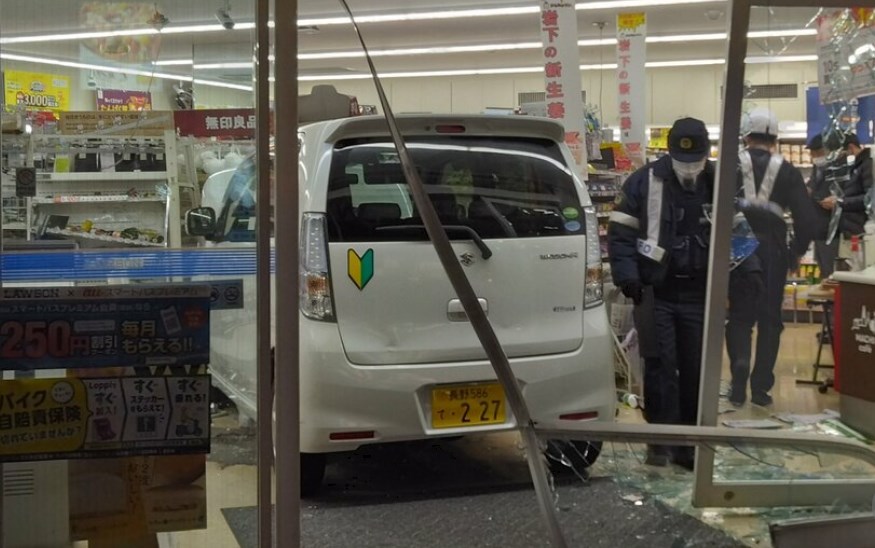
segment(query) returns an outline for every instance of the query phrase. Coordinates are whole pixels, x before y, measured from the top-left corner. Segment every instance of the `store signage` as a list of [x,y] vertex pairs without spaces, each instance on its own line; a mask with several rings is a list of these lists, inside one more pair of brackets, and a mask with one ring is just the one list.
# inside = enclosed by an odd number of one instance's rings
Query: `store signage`
[[3,288],[0,303],[0,370],[28,370],[66,368],[85,368],[160,365],[198,365],[208,363],[210,338],[210,286],[203,284],[169,284],[165,285],[130,285],[78,287]]
[[587,169],[586,136],[579,56],[577,15],[573,1],[544,1],[541,6],[541,22],[546,98],[546,116],[562,123],[565,129],[565,140],[578,164],[580,176],[586,179]]
[[208,453],[210,449],[210,380],[209,375],[99,378],[32,378],[0,381],[0,462],[144,455],[169,455],[191,453]]
[[59,127],[59,132],[66,134],[94,134],[104,132],[120,131],[127,135],[148,136],[155,136],[162,135],[165,130],[173,130],[173,114],[169,111],[145,111],[135,112],[127,111],[105,112],[77,112],[61,112]]
[[629,157],[635,165],[643,165],[645,161],[646,143],[646,77],[645,72],[646,50],[646,15],[642,13],[620,13],[617,17],[617,66],[619,121],[622,142],[626,149]]
[[817,18],[817,31],[818,71],[820,99],[824,105],[875,93],[875,80],[872,76],[875,69],[875,46],[872,42],[872,34],[875,30],[875,19],[872,8],[858,8],[826,11]]
[[152,110],[152,98],[149,92],[117,90],[105,90],[101,89],[96,92],[96,106],[98,111],[148,111]]
[[875,286],[866,284],[848,283],[842,282],[840,294],[840,370],[842,394],[872,402],[875,402],[875,340]]
[[229,138],[254,139],[256,126],[256,114],[254,109],[203,109],[201,110],[186,110],[174,112],[174,120],[178,135],[202,138]]
[[4,74],[4,96],[6,105],[22,105],[31,110],[44,111],[50,111],[56,114],[69,109],[70,93],[70,79],[66,76],[40,73],[6,70]]

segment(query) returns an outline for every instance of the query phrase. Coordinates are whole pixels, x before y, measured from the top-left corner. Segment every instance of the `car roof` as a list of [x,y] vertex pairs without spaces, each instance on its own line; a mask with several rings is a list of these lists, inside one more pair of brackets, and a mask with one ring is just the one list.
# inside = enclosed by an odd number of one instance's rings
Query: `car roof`
[[[400,115],[395,118],[404,137],[439,135],[503,137],[525,137],[546,139],[558,142],[564,142],[564,130],[562,125],[551,119],[527,116],[465,115]],[[347,139],[390,135],[386,117],[377,115],[353,117],[310,124],[301,127],[300,131],[306,133],[320,133],[324,135],[324,142],[333,143]],[[448,126],[452,127],[455,131],[440,131]]]

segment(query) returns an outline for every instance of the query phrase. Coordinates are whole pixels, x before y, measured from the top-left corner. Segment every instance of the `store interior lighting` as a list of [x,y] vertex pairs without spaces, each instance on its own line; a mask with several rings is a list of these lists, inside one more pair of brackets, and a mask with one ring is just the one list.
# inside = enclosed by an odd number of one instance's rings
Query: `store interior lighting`
[[[160,30],[147,25],[139,29],[128,29],[112,31],[60,33],[53,34],[0,37],[0,45],[64,41],[157,34],[170,34],[212,32],[228,32],[227,26],[217,22],[212,24],[169,26],[164,27]],[[540,6],[520,6],[522,7],[489,8],[410,13],[395,13],[357,17],[357,23],[383,23],[441,19],[453,19],[533,14],[539,12]],[[607,0],[594,2],[576,3],[576,10],[605,10],[697,4],[725,3],[726,0]],[[323,18],[298,19],[299,27],[310,27],[326,25],[349,24],[349,17],[327,17]],[[234,22],[233,30],[250,30],[255,28],[255,22]],[[272,21],[269,26],[274,27]]]
[[[439,47],[380,49],[370,51],[371,57],[407,56],[520,50],[541,48],[541,42],[518,42],[520,43],[487,44]],[[704,33],[700,34],[671,35],[646,37],[646,43],[667,43],[726,40],[726,33]],[[190,58],[153,61],[154,66],[173,66],[194,65],[195,69],[209,70],[214,69],[244,68],[252,63],[237,62],[208,64],[195,64]],[[364,58],[363,52],[354,50],[346,51],[307,53],[299,53],[298,60],[318,60]],[[748,38],[775,38],[812,36],[816,34],[816,29],[795,29],[775,31],[751,31]],[[615,38],[585,39],[577,41],[579,47],[609,46],[617,44]]]

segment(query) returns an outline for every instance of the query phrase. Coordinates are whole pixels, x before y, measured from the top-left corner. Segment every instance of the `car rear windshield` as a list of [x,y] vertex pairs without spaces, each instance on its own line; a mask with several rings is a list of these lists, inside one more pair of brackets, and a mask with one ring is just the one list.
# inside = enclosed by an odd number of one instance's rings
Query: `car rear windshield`
[[[549,140],[500,138],[444,137],[433,139],[412,139],[407,143],[414,163],[444,227],[465,227],[448,231],[449,237],[463,239],[473,230],[482,238],[524,238],[583,234],[582,215],[579,198],[570,172],[563,158],[558,144]],[[327,203],[330,240],[351,242],[393,240],[427,240],[421,218],[405,180],[397,152],[390,142],[355,141],[338,144],[333,153]]]

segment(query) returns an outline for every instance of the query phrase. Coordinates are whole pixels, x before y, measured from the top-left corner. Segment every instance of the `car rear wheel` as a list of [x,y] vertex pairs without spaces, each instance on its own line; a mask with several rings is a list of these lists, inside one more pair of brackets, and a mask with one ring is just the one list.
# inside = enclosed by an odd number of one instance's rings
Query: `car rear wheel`
[[545,451],[550,469],[554,473],[566,473],[570,471],[569,464],[574,470],[581,471],[587,469],[595,463],[599,456],[602,448],[602,441],[561,440],[549,440]]
[[326,465],[326,455],[322,453],[300,453],[301,477],[301,497],[311,497],[316,495],[320,489],[323,481]]

